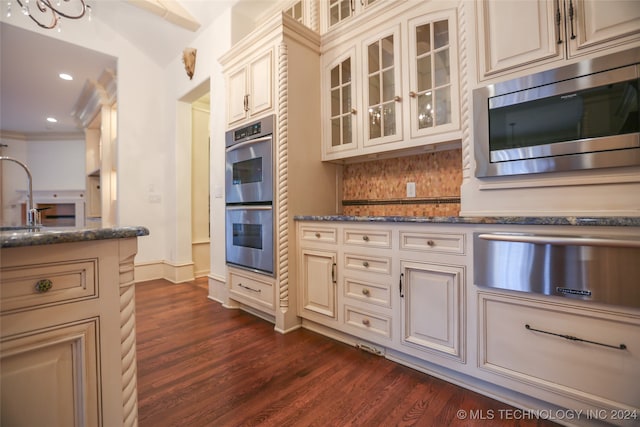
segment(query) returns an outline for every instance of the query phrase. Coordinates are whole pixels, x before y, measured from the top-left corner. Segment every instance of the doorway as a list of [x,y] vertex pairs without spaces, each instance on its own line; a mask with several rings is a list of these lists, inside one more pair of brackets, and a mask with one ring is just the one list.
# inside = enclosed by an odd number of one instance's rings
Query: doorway
[[196,278],[208,275],[210,271],[210,150],[210,129],[209,125],[210,117],[210,102],[209,91],[191,104],[192,127],[191,174],[191,186],[192,254],[194,266],[194,274]]

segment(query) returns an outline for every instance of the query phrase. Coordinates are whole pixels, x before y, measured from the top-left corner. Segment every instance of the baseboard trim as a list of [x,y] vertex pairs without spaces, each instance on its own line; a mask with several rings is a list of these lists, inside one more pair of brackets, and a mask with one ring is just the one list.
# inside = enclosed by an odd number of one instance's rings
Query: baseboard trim
[[138,263],[135,264],[134,271],[135,282],[140,282],[152,280],[163,279],[167,280],[173,283],[180,283],[193,280],[195,279],[193,262],[180,264],[175,264],[162,260],[153,261]]

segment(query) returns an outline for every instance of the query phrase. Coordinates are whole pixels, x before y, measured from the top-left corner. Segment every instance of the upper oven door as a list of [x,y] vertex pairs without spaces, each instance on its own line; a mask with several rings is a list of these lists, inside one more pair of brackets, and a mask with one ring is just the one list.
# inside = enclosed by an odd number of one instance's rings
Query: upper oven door
[[227,204],[261,202],[273,202],[273,170],[272,147],[272,136],[268,135],[236,144],[226,149],[226,166],[225,189]]

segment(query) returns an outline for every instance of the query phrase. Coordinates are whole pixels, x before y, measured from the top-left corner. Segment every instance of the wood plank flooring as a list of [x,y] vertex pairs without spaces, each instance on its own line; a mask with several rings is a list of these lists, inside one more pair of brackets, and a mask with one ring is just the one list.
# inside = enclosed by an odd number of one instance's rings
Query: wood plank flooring
[[[515,409],[504,404],[430,376],[303,329],[284,335],[274,332],[272,324],[239,310],[229,310],[207,298],[206,278],[175,285],[163,279],[136,284],[137,354],[140,427],[187,426],[267,426],[368,426],[552,426],[550,422],[538,420],[515,420],[506,411]],[[460,419],[457,414],[459,410],[475,411],[492,420]]]

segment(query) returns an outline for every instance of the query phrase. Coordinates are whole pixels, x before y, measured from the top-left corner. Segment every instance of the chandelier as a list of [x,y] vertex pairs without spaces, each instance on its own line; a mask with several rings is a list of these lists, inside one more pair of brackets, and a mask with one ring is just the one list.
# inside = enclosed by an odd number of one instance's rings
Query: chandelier
[[[22,13],[30,18],[39,26],[46,29],[52,29],[58,26],[60,18],[75,19],[79,19],[86,15],[91,19],[91,7],[82,0],[16,0],[21,9]],[[11,16],[11,0],[7,4],[7,17]]]

